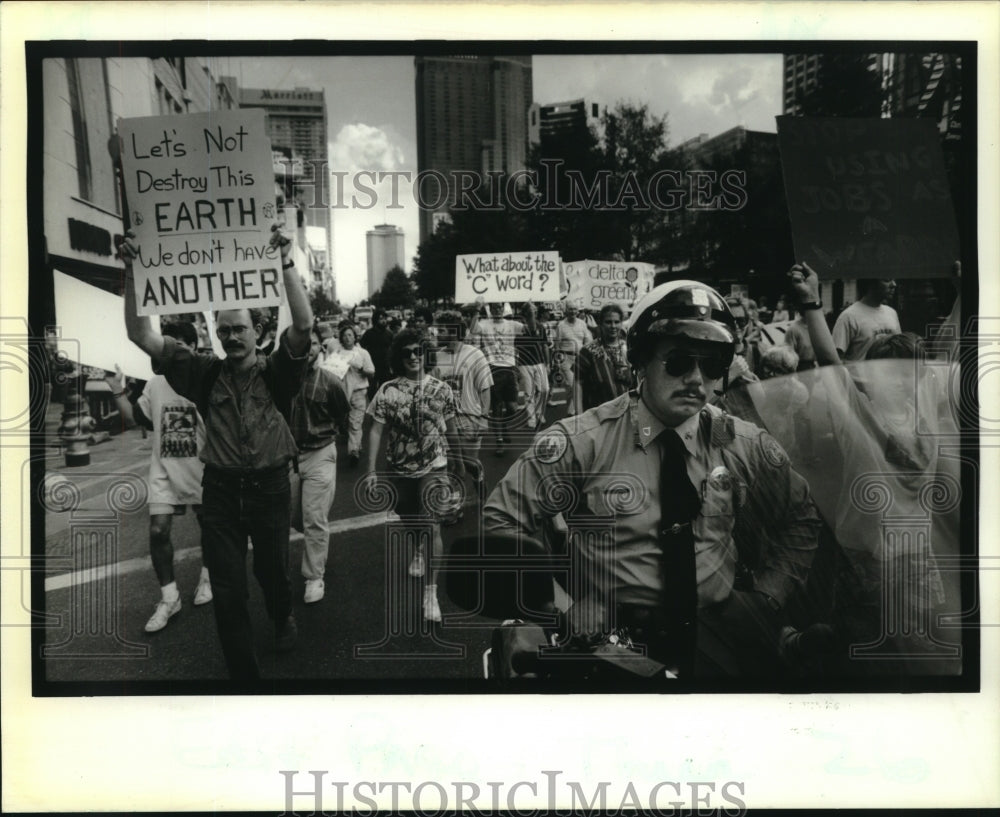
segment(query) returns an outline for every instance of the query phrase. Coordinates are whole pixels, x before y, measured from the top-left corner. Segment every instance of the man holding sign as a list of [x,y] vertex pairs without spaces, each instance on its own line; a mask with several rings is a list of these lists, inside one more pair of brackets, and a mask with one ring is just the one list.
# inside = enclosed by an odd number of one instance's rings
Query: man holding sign
[[235,680],[253,681],[259,678],[250,621],[245,562],[249,535],[254,547],[253,571],[264,593],[268,615],[275,623],[275,650],[291,649],[298,633],[292,612],[288,560],[290,513],[289,464],[298,453],[284,416],[300,387],[309,351],[313,313],[291,256],[291,243],[274,225],[269,249],[280,250],[282,274],[291,321],[270,356],[257,355],[256,342],[264,329],[256,309],[227,309],[216,314],[216,332],[227,354],[223,360],[213,355],[198,355],[154,330],[148,317],[138,315],[132,266],[141,251],[131,230],[120,250],[125,263],[125,320],[129,339],[147,353],[175,391],[196,404],[206,423],[206,441],[200,457],[205,464],[203,481],[202,546],[204,559],[210,573],[217,626],[229,674]]

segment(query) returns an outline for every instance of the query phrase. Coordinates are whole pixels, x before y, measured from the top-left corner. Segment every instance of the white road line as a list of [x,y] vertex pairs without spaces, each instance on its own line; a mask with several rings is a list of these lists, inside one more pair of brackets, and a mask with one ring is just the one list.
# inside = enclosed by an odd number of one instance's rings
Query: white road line
[[[142,570],[153,570],[148,556],[124,560],[113,564],[75,572],[65,573],[45,579],[45,592],[52,592],[108,578],[112,575],[123,576]],[[330,522],[330,534],[339,534],[381,525],[389,521],[398,520],[398,515],[393,512],[379,512]],[[201,546],[193,546],[174,550],[174,563],[182,562],[200,556]],[[304,535],[293,530],[290,536],[290,544],[302,541]]]

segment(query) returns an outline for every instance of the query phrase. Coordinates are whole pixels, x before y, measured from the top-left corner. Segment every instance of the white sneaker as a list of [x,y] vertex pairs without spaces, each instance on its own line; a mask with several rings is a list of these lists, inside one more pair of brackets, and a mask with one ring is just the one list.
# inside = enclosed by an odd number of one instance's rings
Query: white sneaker
[[193,600],[193,605],[200,606],[211,602],[213,598],[210,581],[208,577],[202,577],[197,585]]
[[320,579],[307,579],[305,583],[304,600],[306,604],[316,603],[324,598],[325,589],[325,585],[324,581],[321,577]]
[[145,626],[145,631],[150,633],[160,631],[166,627],[170,618],[178,613],[181,608],[181,602],[179,598],[172,603],[162,600],[157,603],[154,613],[147,622]]
[[436,593],[436,586],[429,586],[424,589],[423,606],[423,615],[425,619],[434,622],[440,622],[442,617]]
[[418,549],[415,554],[408,568],[408,572],[410,576],[419,578],[423,576],[425,572],[425,561],[423,551]]

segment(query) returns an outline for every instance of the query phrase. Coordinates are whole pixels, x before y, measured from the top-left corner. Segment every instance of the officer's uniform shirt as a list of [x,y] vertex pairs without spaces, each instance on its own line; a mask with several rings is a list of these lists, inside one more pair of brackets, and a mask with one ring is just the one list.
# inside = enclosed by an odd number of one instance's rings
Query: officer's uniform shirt
[[[633,391],[540,433],[492,493],[483,511],[487,530],[521,530],[531,536],[540,536],[545,519],[563,512],[569,527],[598,523],[586,516],[606,517],[613,536],[586,534],[575,539],[591,576],[608,576],[618,603],[654,606],[661,604],[662,585],[661,572],[662,549],[671,538],[660,534],[660,473],[663,451],[660,436],[666,429]],[[699,607],[725,600],[731,592],[739,558],[734,535],[748,533],[759,546],[769,536],[758,570],[756,586],[783,602],[794,587],[804,582],[816,545],[819,521],[805,482],[789,466],[786,455],[770,435],[709,405],[675,429],[686,448],[688,476],[702,498],[701,511],[693,522]]]

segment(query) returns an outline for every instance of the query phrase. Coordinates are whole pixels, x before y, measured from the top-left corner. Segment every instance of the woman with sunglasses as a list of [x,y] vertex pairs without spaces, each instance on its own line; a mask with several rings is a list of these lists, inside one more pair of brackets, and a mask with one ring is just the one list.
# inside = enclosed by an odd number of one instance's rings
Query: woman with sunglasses
[[424,543],[421,538],[408,570],[409,575],[416,578],[427,576],[422,605],[423,617],[429,621],[442,621],[437,596],[437,562],[443,554],[440,520],[455,511],[448,505],[453,492],[446,470],[451,460],[458,485],[464,484],[464,465],[455,453],[460,451],[454,423],[456,412],[455,398],[450,386],[425,371],[426,338],[422,332],[405,328],[394,337],[389,352],[390,367],[397,376],[382,385],[369,405],[368,414],[374,419],[369,433],[367,471],[363,490],[371,496],[377,492],[376,464],[384,433],[387,441],[386,460],[395,497],[395,509],[401,518],[431,522],[431,561],[428,572]]

